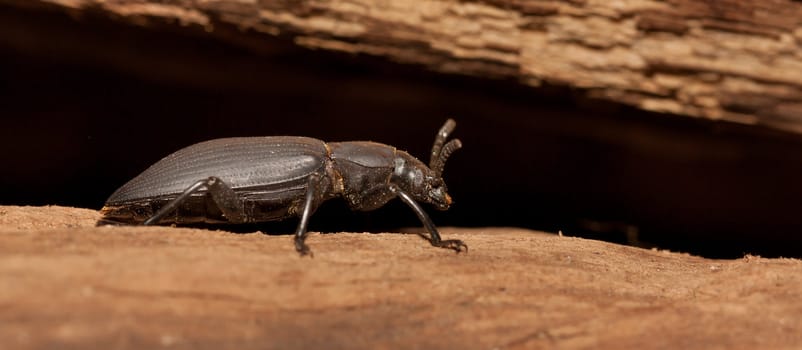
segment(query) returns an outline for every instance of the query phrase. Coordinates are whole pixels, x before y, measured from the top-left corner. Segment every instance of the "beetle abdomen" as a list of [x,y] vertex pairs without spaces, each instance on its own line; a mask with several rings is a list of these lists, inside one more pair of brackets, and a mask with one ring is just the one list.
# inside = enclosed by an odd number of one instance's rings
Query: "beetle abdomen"
[[256,189],[297,181],[307,177],[324,166],[328,157],[325,142],[316,139],[304,137],[248,137],[217,139],[198,143],[175,152],[162,159],[114,192],[106,202],[107,206],[119,205],[143,200],[177,195],[197,181],[213,176],[218,177],[235,190],[242,189]]

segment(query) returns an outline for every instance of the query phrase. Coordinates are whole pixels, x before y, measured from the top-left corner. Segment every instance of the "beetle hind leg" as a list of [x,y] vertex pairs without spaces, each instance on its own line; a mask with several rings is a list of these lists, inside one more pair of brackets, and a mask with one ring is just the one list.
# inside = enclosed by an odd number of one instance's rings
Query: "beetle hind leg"
[[191,195],[203,190],[207,190],[215,203],[229,222],[234,223],[243,223],[248,221],[243,202],[233,190],[233,189],[218,177],[213,176],[206,179],[200,180],[194,183],[185,190],[177,197],[162,207],[152,216],[143,222],[143,225],[152,225],[157,223],[189,199]]

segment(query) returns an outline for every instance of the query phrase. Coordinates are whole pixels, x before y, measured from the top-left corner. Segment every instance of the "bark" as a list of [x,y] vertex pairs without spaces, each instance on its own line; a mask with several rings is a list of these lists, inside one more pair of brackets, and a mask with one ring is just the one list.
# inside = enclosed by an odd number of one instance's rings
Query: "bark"
[[259,35],[291,37],[298,45],[312,48],[378,56],[399,62],[422,65],[439,72],[515,80],[534,87],[546,83],[578,87],[591,96],[620,102],[647,110],[749,124],[759,124],[802,133],[802,65],[799,41],[802,36],[802,3],[788,0],[753,1],[647,0],[599,1],[595,0],[535,1],[496,0],[492,1],[401,1],[381,2],[361,0],[302,1],[78,0],[0,0],[4,3],[18,6],[53,5],[80,14],[89,11],[143,25],[167,22],[202,28],[213,36],[219,24],[230,24],[242,29],[242,37],[228,37],[230,41],[258,48]]

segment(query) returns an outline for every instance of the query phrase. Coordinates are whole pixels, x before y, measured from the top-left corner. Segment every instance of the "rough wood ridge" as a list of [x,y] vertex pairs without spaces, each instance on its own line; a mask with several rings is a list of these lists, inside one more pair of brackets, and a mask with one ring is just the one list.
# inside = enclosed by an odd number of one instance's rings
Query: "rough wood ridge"
[[[515,80],[533,86],[544,83],[561,84],[584,89],[592,96],[622,102],[648,110],[750,124],[759,124],[802,133],[802,51],[798,42],[802,39],[802,3],[788,0],[712,0],[577,0],[403,1],[342,0],[316,1],[217,0],[40,0],[39,2],[68,8],[79,13],[91,9],[143,25],[157,21],[202,27],[214,35],[216,25],[223,23],[271,36],[283,35],[306,47],[379,56],[400,62],[424,65],[436,71]],[[0,0],[4,3],[30,7],[31,0]]]

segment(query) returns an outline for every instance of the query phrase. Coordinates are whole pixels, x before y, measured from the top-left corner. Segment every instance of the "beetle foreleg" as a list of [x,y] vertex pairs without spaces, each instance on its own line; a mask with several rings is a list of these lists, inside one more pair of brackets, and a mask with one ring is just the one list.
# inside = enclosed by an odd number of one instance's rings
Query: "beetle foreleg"
[[152,216],[142,223],[148,225],[156,224],[167,215],[174,211],[177,207],[183,203],[193,194],[201,190],[206,189],[210,194],[215,203],[229,222],[234,223],[242,223],[247,221],[242,202],[234,191],[218,177],[213,176],[206,179],[197,181],[189,187],[177,197],[162,207]]
[[414,211],[429,233],[429,237],[425,237],[433,246],[455,250],[458,253],[464,250],[467,252],[468,246],[460,240],[442,240],[436,227],[421,206],[408,194],[400,189],[396,186],[391,185],[390,190],[396,194],[405,203]]
[[300,221],[295,234],[294,239],[296,249],[302,256],[307,255],[313,256],[313,255],[309,247],[304,243],[308,233],[307,230],[309,219],[315,209],[314,204],[318,201],[316,197],[320,195],[319,187],[321,178],[319,174],[313,173],[308,180],[306,193],[304,199],[303,206],[301,210]]

